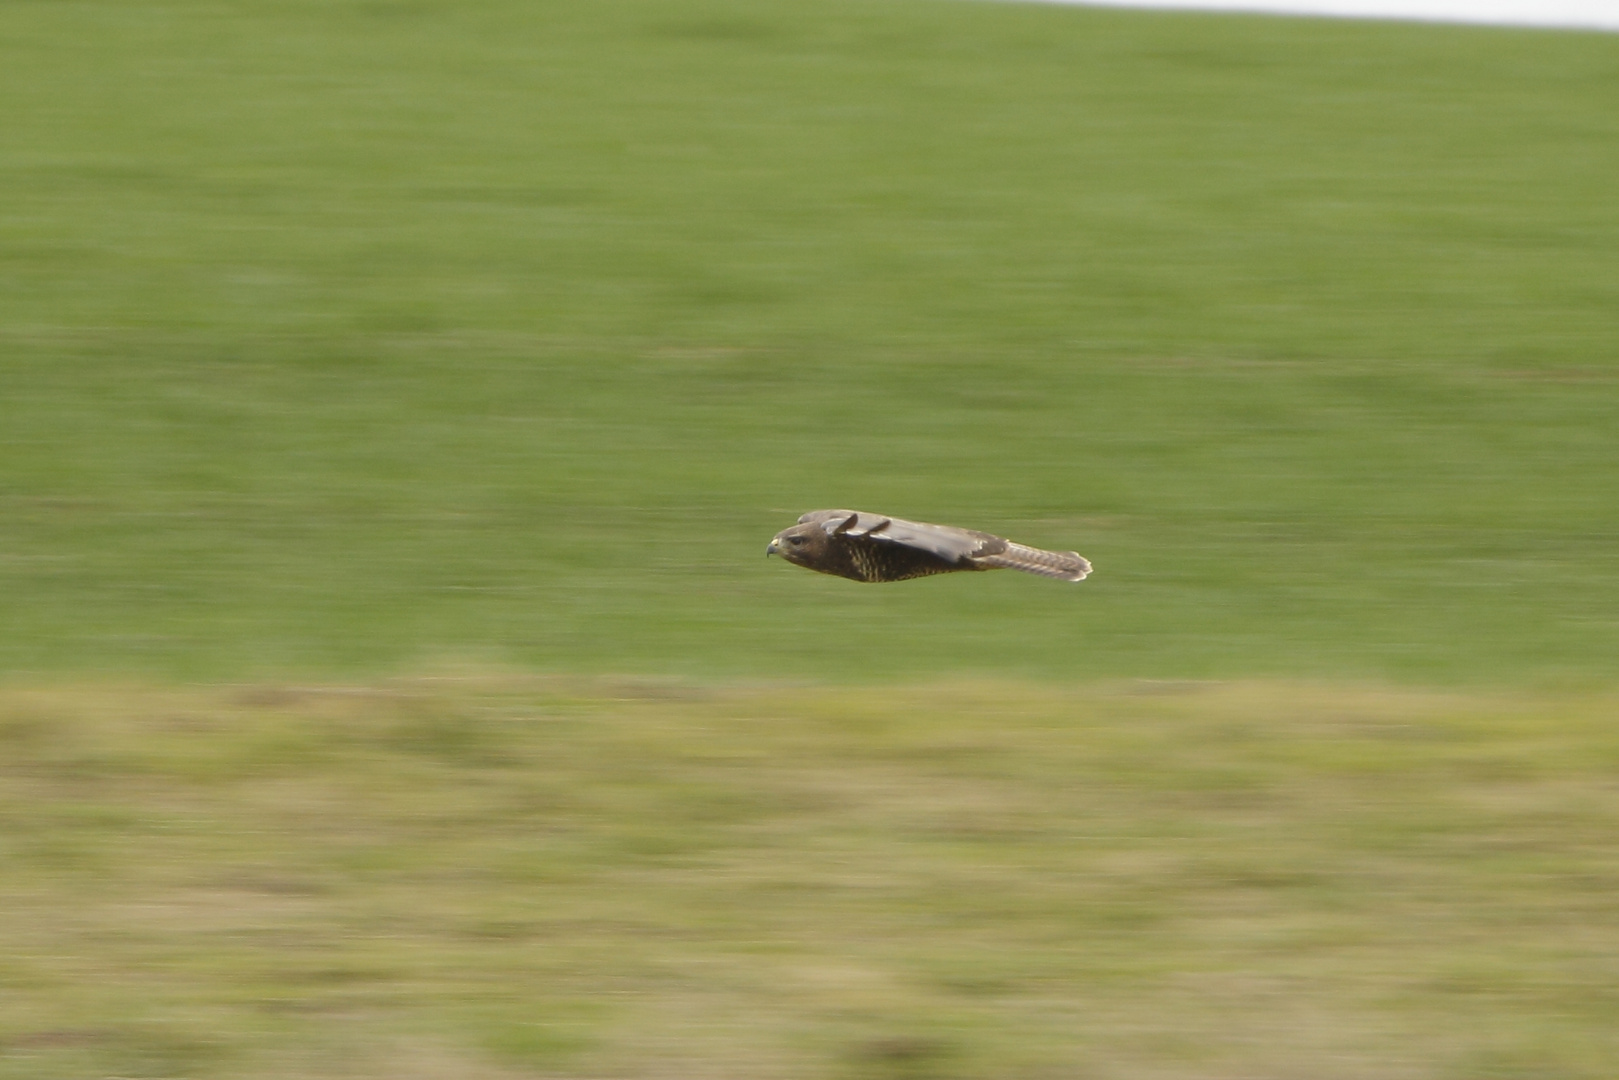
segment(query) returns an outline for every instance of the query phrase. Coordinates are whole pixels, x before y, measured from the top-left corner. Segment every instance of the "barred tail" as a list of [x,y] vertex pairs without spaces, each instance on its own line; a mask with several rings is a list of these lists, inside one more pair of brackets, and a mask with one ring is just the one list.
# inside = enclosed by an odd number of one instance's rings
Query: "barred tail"
[[1005,551],[972,559],[973,564],[985,567],[1008,568],[1042,576],[1073,582],[1080,582],[1092,571],[1091,563],[1076,552],[1056,552],[1035,548],[1009,541]]

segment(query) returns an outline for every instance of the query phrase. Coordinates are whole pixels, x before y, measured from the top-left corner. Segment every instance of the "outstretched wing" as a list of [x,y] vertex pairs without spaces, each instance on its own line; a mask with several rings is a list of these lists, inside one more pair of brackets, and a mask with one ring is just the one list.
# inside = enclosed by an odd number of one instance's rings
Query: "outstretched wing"
[[834,538],[867,539],[873,542],[907,547],[926,552],[954,565],[968,559],[1000,553],[1007,549],[1008,541],[989,533],[947,526],[907,521],[869,513],[847,510],[822,510],[803,514],[799,523],[818,523]]

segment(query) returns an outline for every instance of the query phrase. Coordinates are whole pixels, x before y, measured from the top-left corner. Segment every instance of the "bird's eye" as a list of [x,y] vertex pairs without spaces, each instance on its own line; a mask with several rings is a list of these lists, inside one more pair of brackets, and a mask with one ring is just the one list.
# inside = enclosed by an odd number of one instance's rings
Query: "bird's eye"
[[806,542],[806,538],[802,536],[788,536],[789,543],[796,545],[801,545]]

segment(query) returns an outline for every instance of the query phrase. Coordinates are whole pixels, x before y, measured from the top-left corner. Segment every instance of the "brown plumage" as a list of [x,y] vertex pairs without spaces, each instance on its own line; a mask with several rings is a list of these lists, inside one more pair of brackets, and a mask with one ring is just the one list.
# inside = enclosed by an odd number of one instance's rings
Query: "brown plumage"
[[909,521],[850,510],[821,510],[803,514],[796,525],[777,534],[766,550],[807,569],[864,582],[887,582],[951,572],[1007,568],[1072,582],[1083,580],[1091,571],[1091,564],[1076,552],[1061,553],[1025,546],[985,532]]

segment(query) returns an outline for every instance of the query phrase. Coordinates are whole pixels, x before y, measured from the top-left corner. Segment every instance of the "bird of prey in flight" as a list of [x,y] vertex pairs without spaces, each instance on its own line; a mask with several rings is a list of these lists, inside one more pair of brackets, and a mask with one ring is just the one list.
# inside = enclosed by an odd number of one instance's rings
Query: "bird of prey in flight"
[[852,510],[819,510],[803,514],[796,525],[776,534],[766,551],[807,569],[864,582],[890,582],[950,572],[1006,568],[1071,582],[1081,581],[1091,572],[1091,564],[1076,552],[1055,552],[1022,545],[986,532],[904,520]]

